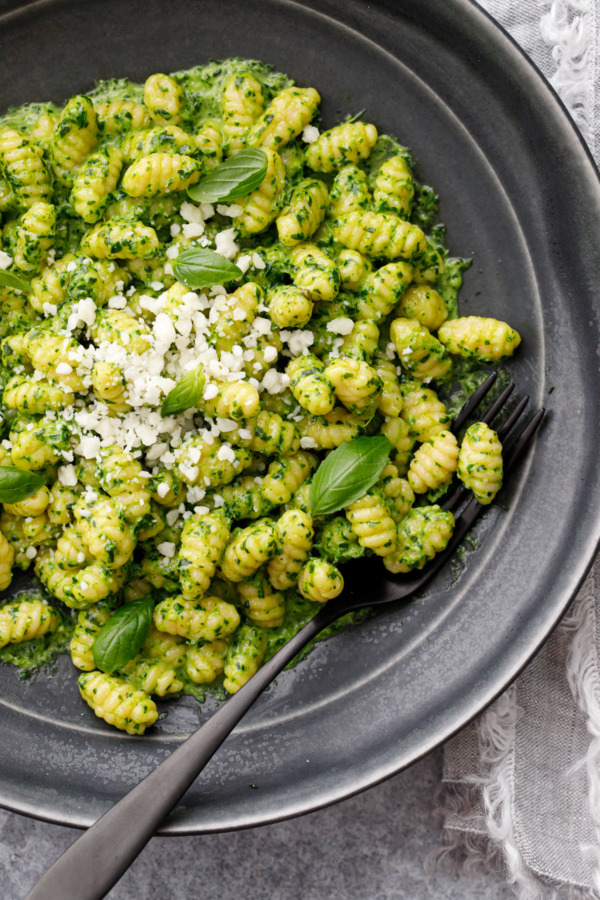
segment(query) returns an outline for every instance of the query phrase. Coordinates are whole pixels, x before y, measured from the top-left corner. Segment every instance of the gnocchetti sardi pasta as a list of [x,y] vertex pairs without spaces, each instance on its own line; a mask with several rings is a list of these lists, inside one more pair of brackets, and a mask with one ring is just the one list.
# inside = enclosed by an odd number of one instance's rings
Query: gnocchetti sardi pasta
[[[101,719],[131,734],[140,735],[158,719],[157,700],[185,691],[200,697],[210,684],[232,694],[323,604],[343,591],[343,562],[372,554],[393,574],[418,569],[447,545],[454,518],[435,503],[456,473],[483,503],[491,502],[502,482],[502,450],[493,430],[473,424],[462,443],[450,432],[452,386],[474,384],[481,365],[511,355],[521,341],[517,332],[502,320],[458,315],[457,296],[466,261],[448,256],[434,191],[417,180],[411,153],[366,113],[325,129],[319,125],[320,86],[300,86],[263,63],[235,58],[171,74],[153,73],[143,85],[116,79],[70,98],[63,107],[37,101],[0,115],[0,319],[2,387],[0,465],[40,475],[39,487],[15,502],[4,502],[0,519],[0,590],[9,589],[13,571],[31,569],[42,586],[6,597],[0,608],[0,658],[26,668],[67,649],[78,674],[81,696]],[[385,435],[392,450],[377,482],[359,497],[328,516],[311,510],[311,483],[327,455],[358,437]],[[209,203],[193,199],[195,185],[250,148],[265,162],[260,181],[240,196]],[[103,670],[94,651],[99,634],[145,598],[151,598],[150,618],[131,658]],[[238,274],[195,288],[179,276],[182,254],[203,249],[236,266]],[[165,414],[165,399],[189,382],[194,402]]]

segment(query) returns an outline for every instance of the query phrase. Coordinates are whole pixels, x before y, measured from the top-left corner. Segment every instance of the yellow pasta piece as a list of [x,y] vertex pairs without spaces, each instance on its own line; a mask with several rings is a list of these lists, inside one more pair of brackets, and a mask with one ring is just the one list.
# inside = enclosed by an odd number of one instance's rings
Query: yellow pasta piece
[[97,671],[83,673],[79,678],[79,688],[82,697],[97,715],[108,723],[132,735],[141,735],[158,719],[158,712],[155,704],[145,692],[131,687],[124,679]]

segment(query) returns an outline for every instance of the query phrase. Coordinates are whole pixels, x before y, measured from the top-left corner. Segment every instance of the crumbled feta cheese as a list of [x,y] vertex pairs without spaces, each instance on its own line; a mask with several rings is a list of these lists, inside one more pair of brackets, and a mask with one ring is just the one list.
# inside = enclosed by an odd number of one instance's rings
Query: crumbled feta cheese
[[161,312],[157,316],[153,324],[153,332],[158,341],[168,347],[175,341],[177,334],[171,318],[166,314]]
[[263,259],[259,253],[255,251],[252,256],[252,263],[255,268],[261,270],[265,269],[266,265],[265,261]]
[[225,502],[224,498],[220,495],[218,494],[214,494],[213,498],[214,508],[218,509],[224,506]]
[[302,135],[302,140],[307,143],[312,143],[318,140],[320,134],[319,130],[316,126],[308,124],[303,130]]
[[150,283],[150,285],[151,289],[158,292],[158,291],[162,291],[164,288],[164,283],[158,280]]
[[166,541],[157,545],[157,549],[160,554],[169,559],[174,557],[175,553],[176,547],[175,543]]
[[354,327],[354,321],[348,317],[339,317],[329,321],[326,326],[326,330],[332,333],[342,335],[347,335],[351,333]]
[[206,203],[200,203],[200,207],[202,215],[205,220],[214,216],[214,208],[212,204]]
[[56,373],[60,375],[65,375],[72,374],[73,370],[72,366],[65,362],[60,362],[56,367]]
[[254,320],[252,324],[252,329],[256,335],[266,335],[271,333],[272,325],[270,319],[261,316],[257,316]]
[[0,249],[0,269],[8,269],[12,263],[14,259],[6,252]]
[[85,563],[86,557],[85,558],[85,553],[81,552],[80,551],[77,555],[77,561],[80,565],[81,564]]
[[180,464],[179,467],[181,473],[185,479],[191,482],[195,481],[199,474],[199,470],[197,466],[187,466]]
[[42,310],[45,316],[54,316],[57,312],[57,305],[46,301],[43,303]]
[[166,519],[169,526],[173,527],[177,521],[179,517],[179,510],[176,508],[168,511],[166,515]]
[[169,485],[165,482],[158,485],[157,489],[157,493],[160,498],[163,499],[166,497],[169,492]]
[[32,546],[30,546],[25,550],[25,554],[27,558],[31,560],[35,558],[37,554],[37,548]]
[[127,304],[126,298],[121,295],[115,295],[110,297],[107,304],[109,308],[114,309],[124,309]]
[[169,260],[173,260],[177,259],[179,255],[180,249],[179,245],[174,244],[168,247],[166,251],[166,256]]
[[170,231],[171,237],[175,237],[181,233],[181,225],[178,223],[172,223],[170,226]]
[[300,446],[304,449],[318,449],[318,445],[314,438],[306,436],[300,438]]
[[77,266],[78,265],[74,262],[76,261],[72,261],[67,264],[66,271],[70,273],[76,270]]
[[293,356],[298,356],[304,353],[314,342],[314,335],[312,331],[308,330],[299,330],[291,331],[283,330],[279,332],[282,341],[287,343],[290,351]]
[[236,229],[232,228],[216,233],[215,244],[216,252],[225,258],[232,259],[239,253],[240,246],[235,242],[236,233]]
[[186,239],[192,239],[201,237],[204,233],[204,226],[203,222],[195,223],[197,222],[192,222],[188,223],[184,223],[182,227],[183,234]]
[[261,386],[266,391],[271,394],[277,394],[283,392],[289,384],[289,377],[285,373],[281,373],[272,367],[264,374]]
[[195,205],[185,200],[180,207],[180,215],[186,222],[191,223],[202,224],[204,217],[201,207]]
[[223,444],[217,452],[217,458],[222,461],[227,461],[233,463],[236,459],[235,453],[231,446]]
[[242,321],[246,319],[247,315],[246,311],[243,309],[238,307],[233,310],[233,319],[236,321]]
[[207,515],[210,511],[209,507],[205,506],[195,506],[194,509],[194,513],[200,516],[202,516]]
[[209,400],[213,399],[218,396],[219,390],[217,386],[213,383],[209,383],[206,387],[203,396],[203,400]]
[[264,360],[268,363],[274,362],[278,356],[278,352],[276,347],[272,346],[267,346],[263,352]]
[[236,264],[240,270],[244,273],[249,269],[252,262],[252,257],[249,255],[240,255],[236,260]]
[[99,437],[93,436],[85,436],[80,439],[79,445],[75,448],[77,453],[87,459],[94,459],[98,454],[101,447],[101,442]]

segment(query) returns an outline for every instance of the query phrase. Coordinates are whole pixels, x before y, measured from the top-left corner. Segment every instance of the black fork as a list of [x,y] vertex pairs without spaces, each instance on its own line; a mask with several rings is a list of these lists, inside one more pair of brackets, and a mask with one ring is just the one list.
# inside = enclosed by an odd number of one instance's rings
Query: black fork
[[[346,587],[340,596],[323,605],[312,619],[293,637],[235,694],[205,723],[81,836],[48,871],[28,895],[26,900],[100,900],[121,877],[236,725],[261,693],[304,647],[324,629],[346,613],[368,606],[373,607],[407,599],[420,590],[450,558],[485,507],[471,498],[457,518],[453,535],[446,549],[435,557],[422,571],[407,575],[391,576],[384,568],[380,560],[357,560],[345,567]],[[524,425],[520,420],[529,398],[523,398],[497,430],[504,447],[504,474],[508,473],[531,441],[544,416],[544,410],[540,408]],[[473,394],[454,419],[450,428],[455,432],[462,427],[493,386],[497,376],[493,372]],[[508,385],[479,420],[491,424],[504,408],[515,385]],[[441,505],[454,512],[471,494],[458,484]]]

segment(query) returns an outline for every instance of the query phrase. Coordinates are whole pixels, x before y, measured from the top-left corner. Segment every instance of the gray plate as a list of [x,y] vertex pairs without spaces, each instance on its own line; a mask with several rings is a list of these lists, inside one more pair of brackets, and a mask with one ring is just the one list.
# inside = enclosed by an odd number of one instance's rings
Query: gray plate
[[[414,0],[369,2],[322,0],[301,5],[278,0],[44,0],[0,18],[0,96],[2,106],[47,98],[57,101],[89,88],[96,78],[126,75],[141,81],[151,72],[173,70],[233,54],[262,59],[322,92],[325,124],[363,109],[367,119],[400,136],[415,152],[421,176],[439,190],[452,253],[474,257],[461,297],[462,312],[505,317],[523,334],[523,346],[510,368],[521,389],[552,411],[536,445],[503,496],[509,510],[493,509],[477,530],[482,548],[470,555],[460,575],[443,572],[424,596],[404,609],[386,613],[322,645],[261,698],[184,799],[165,829],[169,834],[231,829],[277,820],[324,806],[380,781],[433,748],[475,715],[514,677],[554,626],[585,574],[598,541],[600,500],[597,459],[600,442],[597,398],[600,394],[598,306],[594,292],[600,270],[600,193],[596,172],[564,109],[537,72],[499,28],[468,0]],[[167,704],[169,715],[145,738],[129,738],[107,728],[80,702],[70,661],[62,659],[57,672],[24,683],[9,666],[0,669],[3,734],[0,767],[0,803],[12,809],[63,824],[88,825],[183,739],[212,710],[187,699]]]

